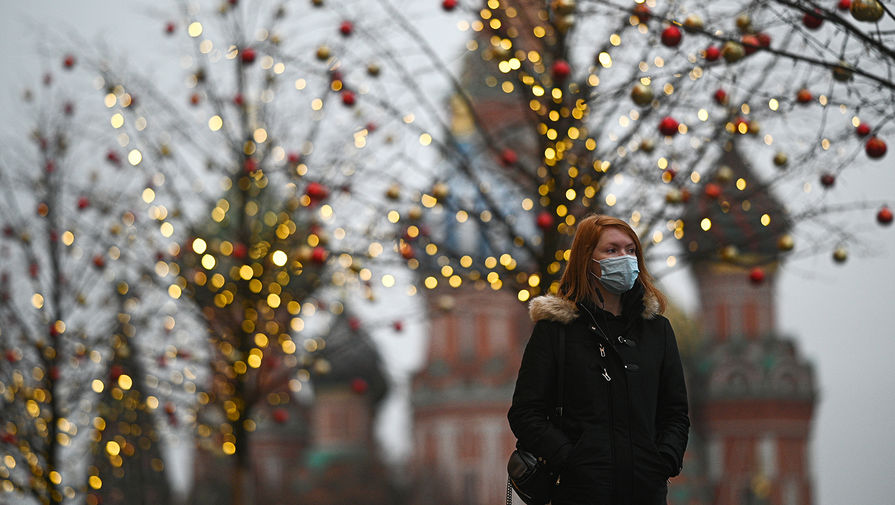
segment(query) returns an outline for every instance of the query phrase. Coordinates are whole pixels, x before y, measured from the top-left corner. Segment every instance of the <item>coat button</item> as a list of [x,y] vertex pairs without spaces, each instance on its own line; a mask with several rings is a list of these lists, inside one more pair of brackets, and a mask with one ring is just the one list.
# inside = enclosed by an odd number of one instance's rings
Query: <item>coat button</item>
[[627,371],[633,371],[631,372],[637,371],[639,370],[639,366],[635,364],[631,363],[627,364],[625,364],[624,367]]

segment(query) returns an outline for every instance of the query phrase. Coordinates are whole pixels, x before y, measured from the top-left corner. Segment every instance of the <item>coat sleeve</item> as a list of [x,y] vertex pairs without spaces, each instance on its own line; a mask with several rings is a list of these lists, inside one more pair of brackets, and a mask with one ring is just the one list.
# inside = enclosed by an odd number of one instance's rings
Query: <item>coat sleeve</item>
[[688,413],[688,400],[682,364],[674,333],[670,323],[665,321],[665,350],[661,373],[656,420],[657,436],[657,445],[660,452],[666,460],[673,463],[670,476],[678,475],[682,468],[684,454],[687,444],[690,423]]
[[541,321],[536,324],[524,351],[521,365],[508,415],[509,424],[520,445],[537,456],[545,459],[547,467],[551,469],[560,469],[573,445],[566,435],[548,419],[555,407],[557,367],[556,345],[557,331],[551,325],[558,324]]

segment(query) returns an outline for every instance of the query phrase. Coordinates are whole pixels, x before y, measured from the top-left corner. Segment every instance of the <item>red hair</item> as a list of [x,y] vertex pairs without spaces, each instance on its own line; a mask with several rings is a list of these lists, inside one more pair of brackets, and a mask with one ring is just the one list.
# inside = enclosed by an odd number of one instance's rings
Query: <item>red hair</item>
[[615,228],[623,232],[633,240],[639,269],[638,279],[645,289],[647,295],[653,295],[659,303],[659,313],[665,312],[666,300],[664,296],[655,286],[652,277],[649,273],[643,258],[643,251],[640,241],[635,232],[628,223],[620,219],[603,215],[590,215],[578,223],[571,247],[567,264],[560,281],[559,296],[570,301],[596,303],[599,298],[590,277],[589,271],[593,252],[597,246],[603,231],[608,227]]

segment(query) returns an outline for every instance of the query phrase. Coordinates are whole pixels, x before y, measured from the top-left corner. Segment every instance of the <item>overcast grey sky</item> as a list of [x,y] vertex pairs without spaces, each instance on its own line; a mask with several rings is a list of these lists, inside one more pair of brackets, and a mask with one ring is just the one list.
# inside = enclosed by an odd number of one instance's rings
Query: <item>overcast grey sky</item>
[[[821,399],[815,419],[813,457],[816,504],[895,504],[895,433],[892,428],[895,417],[895,365],[895,329],[890,312],[895,294],[895,227],[877,227],[871,212],[854,225],[865,231],[846,265],[834,265],[828,251],[784,266],[778,292],[780,330],[799,339],[802,352],[814,362],[818,374]],[[11,114],[24,86],[36,84],[46,63],[50,63],[56,71],[58,62],[35,59],[41,34],[75,29],[87,40],[97,40],[98,34],[117,42],[116,47],[137,56],[150,52],[161,31],[156,19],[149,19],[138,5],[151,5],[160,10],[168,7],[168,2],[80,0],[76,2],[39,0],[29,2],[1,0],[2,12],[0,19],[0,131],[5,135],[28,123]],[[860,169],[849,171],[837,180],[837,190],[855,199],[882,200],[895,207],[895,153],[890,152],[883,162],[867,163],[859,156]],[[696,304],[686,271],[667,277],[663,282],[677,302],[692,310]],[[400,430],[385,430],[387,442],[406,452],[409,441],[400,437]],[[406,369],[419,365],[415,352],[393,357],[389,360]],[[386,347],[387,352],[407,351],[408,345],[420,341],[420,336],[406,335],[402,345]],[[398,409],[395,423],[404,423]],[[445,33],[449,36],[453,27],[447,25]]]

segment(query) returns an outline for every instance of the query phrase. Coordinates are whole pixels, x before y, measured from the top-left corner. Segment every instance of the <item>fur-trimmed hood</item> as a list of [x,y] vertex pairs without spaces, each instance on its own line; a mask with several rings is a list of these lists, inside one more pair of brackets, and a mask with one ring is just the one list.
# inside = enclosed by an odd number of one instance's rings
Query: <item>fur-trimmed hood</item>
[[[565,324],[572,322],[577,318],[579,313],[577,305],[572,301],[551,294],[537,297],[531,300],[529,304],[529,314],[532,321],[536,322],[542,320],[556,321]],[[641,316],[645,319],[653,319],[658,315],[659,309],[659,303],[657,298],[650,293],[645,293],[643,299],[643,309]]]

